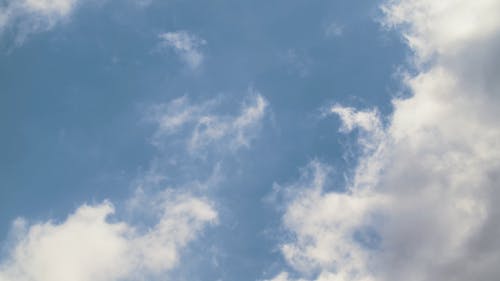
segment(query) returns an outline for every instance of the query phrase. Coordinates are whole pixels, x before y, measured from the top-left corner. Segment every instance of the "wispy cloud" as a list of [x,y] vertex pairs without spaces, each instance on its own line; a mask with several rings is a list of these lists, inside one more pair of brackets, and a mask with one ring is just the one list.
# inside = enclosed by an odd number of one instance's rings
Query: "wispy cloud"
[[67,20],[78,4],[80,0],[8,0],[0,6],[0,34],[9,29],[13,30],[15,34],[15,45],[21,45],[29,35],[39,32],[48,31],[61,22]]
[[255,138],[257,133],[266,114],[268,103],[262,95],[252,90],[246,100],[241,106],[239,113],[235,115],[216,113],[215,109],[220,105],[220,99],[215,99],[203,102],[199,104],[191,104],[186,96],[174,100],[167,104],[154,106],[151,110],[150,115],[154,121],[158,124],[158,128],[154,136],[154,143],[159,146],[170,136],[183,133],[187,135],[184,142],[186,148],[191,154],[202,153],[204,149],[214,148],[219,149],[225,148],[231,151],[250,146],[251,141]]
[[180,30],[182,31],[170,32],[162,33],[158,36],[160,40],[160,46],[164,48],[169,48],[173,49],[186,64],[192,69],[196,69],[200,67],[203,61],[204,56],[200,48],[207,43],[205,40],[197,36],[186,31]]

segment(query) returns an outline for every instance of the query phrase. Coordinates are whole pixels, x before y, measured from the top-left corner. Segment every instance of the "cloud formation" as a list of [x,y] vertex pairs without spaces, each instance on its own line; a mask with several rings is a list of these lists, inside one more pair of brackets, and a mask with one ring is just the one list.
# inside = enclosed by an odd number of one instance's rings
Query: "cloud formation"
[[326,192],[327,182],[331,182],[330,175],[332,168],[327,165],[317,161],[313,161],[302,171],[301,178],[296,182],[280,188],[293,194],[292,199],[287,204],[283,218],[283,226],[292,233],[294,238],[290,241],[285,242],[280,248],[286,261],[302,278],[296,279],[290,277],[288,272],[282,272],[271,281],[306,280],[356,280],[365,281],[372,280],[366,266],[370,259],[370,248],[377,248],[377,238],[373,232],[372,226],[376,221],[376,211],[388,202],[389,198],[381,194],[369,194],[364,190],[352,188],[346,192]]
[[208,148],[212,147],[217,149],[222,147],[233,151],[245,147],[249,147],[251,142],[255,137],[266,114],[268,103],[262,95],[252,90],[246,100],[241,106],[240,111],[234,115],[217,114],[215,110],[220,106],[221,100],[216,98],[199,104],[191,104],[187,97],[184,96],[176,99],[166,104],[154,106],[151,110],[151,118],[159,125],[153,139],[155,144],[161,146],[167,136],[183,133],[187,135],[184,145],[191,154],[196,153]]
[[311,164],[302,178],[290,186],[300,194],[289,201],[283,216],[283,225],[295,237],[282,245],[281,250],[292,270],[284,271],[271,280],[387,281],[494,280],[500,273],[498,266],[500,259],[500,209],[493,198],[499,198],[498,181],[500,176],[500,125],[496,112],[500,106],[499,60],[500,34],[500,2],[492,0],[476,1],[461,1],[400,0],[388,2],[384,7],[386,25],[400,30],[414,53],[414,61],[418,74],[406,76],[403,81],[413,96],[393,99],[394,110],[385,126],[376,110],[357,110],[336,105],[330,110],[343,121],[343,133],[358,129],[362,151],[356,171],[344,191],[325,191],[324,180],[328,166],[315,162]]
[[12,245],[8,256],[0,264],[0,281],[58,281],[69,280],[82,281],[143,280],[149,277],[164,274],[178,264],[181,250],[191,241],[196,238],[206,225],[217,221],[217,213],[206,200],[183,194],[166,191],[158,195],[153,205],[146,201],[144,206],[157,210],[158,218],[156,224],[150,229],[142,230],[129,223],[112,219],[115,208],[109,201],[96,205],[82,205],[64,221],[60,223],[50,221],[29,225],[22,219],[17,219],[14,224]]
[[[94,205],[83,205],[61,222],[48,221],[30,224],[20,217],[13,224],[11,239],[6,243],[8,250],[5,256],[0,259],[0,281],[54,281],[73,280],[77,281],[162,280],[179,264],[183,249],[200,235],[207,226],[218,222],[218,214],[210,201],[202,196],[189,193],[188,189],[198,194],[205,185],[212,185],[218,181],[218,165],[204,184],[195,180],[176,189],[159,187],[159,183],[163,183],[164,173],[157,173],[153,162],[150,172],[136,182],[138,186],[136,192],[127,202],[125,210],[115,215],[115,207],[108,201]],[[185,96],[168,104],[159,106],[154,110],[159,126],[156,137],[161,138],[160,134],[173,134],[186,127],[192,132],[185,145],[192,152],[210,145],[229,145],[230,149],[238,149],[249,145],[266,111],[267,101],[259,94],[253,92],[243,104],[238,114],[225,116],[214,114],[212,110],[217,104],[217,100],[211,100],[206,103],[191,105]]]
[[67,20],[78,4],[80,0],[6,0],[0,6],[0,34],[4,33],[7,29],[12,29],[15,34],[15,42],[18,46],[23,43],[29,35],[39,32],[48,31],[62,21]]
[[[0,281],[52,281],[73,280],[77,281],[162,280],[178,266],[184,249],[203,232],[206,227],[218,221],[218,214],[210,200],[200,195],[209,187],[216,185],[219,181],[219,164],[215,165],[211,175],[203,183],[196,179],[197,175],[189,175],[188,179],[182,179],[175,188],[165,188],[167,173],[163,167],[158,167],[165,156],[161,151],[151,163],[149,170],[132,184],[137,186],[136,192],[127,202],[117,215],[112,203],[107,201],[96,205],[83,205],[61,222],[48,221],[30,224],[23,219],[17,219],[14,223],[7,253],[0,261]],[[211,100],[198,104],[191,104],[185,96],[166,104],[156,106],[151,111],[151,116],[158,126],[154,139],[158,142],[164,141],[166,137],[178,134],[188,152],[193,153],[206,149],[224,149],[235,150],[249,146],[256,134],[266,113],[268,103],[259,93],[252,91],[236,113],[224,115],[216,114],[215,110],[219,108],[220,99]],[[180,132],[187,131],[187,140]]]
[[207,44],[205,40],[197,36],[186,31],[181,30],[181,31],[161,33],[158,36],[160,40],[160,47],[165,48],[169,48],[173,49],[176,53],[186,64],[190,68],[194,70],[200,67],[202,63],[204,58],[203,54],[200,49],[203,45]]

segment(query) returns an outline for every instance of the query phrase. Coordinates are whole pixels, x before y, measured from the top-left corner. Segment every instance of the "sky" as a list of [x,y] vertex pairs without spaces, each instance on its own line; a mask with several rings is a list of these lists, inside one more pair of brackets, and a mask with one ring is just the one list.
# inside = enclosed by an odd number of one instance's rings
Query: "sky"
[[0,281],[166,281],[389,281],[494,280],[500,273],[500,208],[495,200],[500,197],[500,120],[497,112],[500,107],[500,0],[380,0],[376,1],[318,0],[235,1],[223,0],[0,0]]

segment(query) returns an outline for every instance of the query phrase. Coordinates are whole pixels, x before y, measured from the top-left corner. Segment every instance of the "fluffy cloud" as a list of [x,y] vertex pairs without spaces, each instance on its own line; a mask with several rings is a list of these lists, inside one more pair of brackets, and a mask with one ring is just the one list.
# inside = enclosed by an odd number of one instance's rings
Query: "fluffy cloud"
[[79,0],[8,0],[0,5],[0,33],[2,33],[8,29],[14,29],[16,36],[15,40],[18,45],[23,43],[28,36],[33,33],[46,31],[51,29],[60,22],[66,20],[78,4]]
[[[287,205],[283,218],[284,227],[291,231],[294,238],[281,246],[281,250],[288,264],[306,278],[317,280],[367,281],[372,279],[365,265],[371,260],[371,251],[377,247],[378,240],[372,225],[377,221],[376,211],[387,204],[390,199],[382,194],[371,194],[365,190],[352,188],[346,192],[327,192],[326,190],[332,168],[317,161],[313,161],[302,171],[302,175],[298,182],[281,188],[293,194],[292,199]],[[288,272],[282,272],[271,281],[306,280],[290,278]]]
[[12,243],[10,253],[0,264],[0,281],[54,281],[73,280],[77,281],[139,280],[164,273],[176,266],[179,261],[180,250],[196,237],[207,224],[216,221],[217,213],[206,200],[187,195],[166,191],[158,196],[154,205],[144,205],[157,211],[158,217],[156,225],[149,229],[142,230],[129,223],[111,219],[115,209],[108,201],[98,205],[84,205],[80,207],[63,222],[57,223],[51,221],[29,225],[23,219],[18,219],[14,224]]
[[440,1],[424,0],[412,1],[392,0],[382,7],[386,15],[384,25],[391,27],[397,26],[403,29],[403,34],[409,45],[415,52],[418,59],[428,60],[432,55],[445,56],[452,56],[462,52],[464,47],[472,47],[472,41],[493,40],[500,26],[500,20],[498,16],[499,2],[495,0],[489,0],[469,1],[465,0],[451,1]]
[[187,138],[185,142],[186,149],[191,153],[199,152],[205,148],[211,147],[224,147],[231,150],[236,150],[243,147],[248,147],[255,136],[266,114],[268,104],[265,98],[258,93],[252,91],[247,99],[242,105],[239,113],[235,115],[224,115],[214,113],[216,108],[220,105],[220,99],[215,99],[199,104],[191,104],[186,96],[174,100],[167,104],[155,106],[151,111],[151,118],[159,125],[154,137],[154,143],[161,146],[166,136],[183,133],[187,134]]
[[200,49],[200,47],[206,44],[206,41],[193,34],[189,33],[186,31],[178,31],[174,32],[168,32],[160,34],[159,37],[161,41],[160,46],[164,48],[172,48],[188,66],[192,69],[197,69],[202,64],[204,57]]
[[[494,200],[499,197],[498,182],[500,175],[500,124],[496,113],[500,107],[499,58],[500,36],[500,2],[494,0],[462,1],[399,0],[388,2],[383,8],[386,15],[385,25],[399,28],[414,53],[414,60],[418,73],[403,79],[412,94],[411,98],[393,99],[394,110],[385,126],[376,110],[359,111],[336,105],[330,110],[344,122],[341,131],[359,130],[362,152],[357,169],[343,192],[324,191],[325,164],[311,164],[309,181],[302,179],[292,186],[300,194],[288,203],[283,219],[284,226],[293,234],[293,239],[284,243],[281,249],[288,263],[301,277],[310,280],[383,281],[494,280],[500,273],[498,266],[500,259],[500,209]],[[295,280],[284,271],[273,280]]]

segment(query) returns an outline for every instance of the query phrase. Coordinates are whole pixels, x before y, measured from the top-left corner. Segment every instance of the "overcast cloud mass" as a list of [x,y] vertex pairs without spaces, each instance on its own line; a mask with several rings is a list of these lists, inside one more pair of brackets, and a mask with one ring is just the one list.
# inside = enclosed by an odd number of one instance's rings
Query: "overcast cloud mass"
[[246,280],[261,281],[440,281],[496,280],[500,274],[500,189],[500,79],[500,0],[387,0],[374,3],[353,3],[349,1],[280,1],[271,9],[266,1],[244,2],[224,1],[145,1],[9,0],[0,2],[0,155],[0,281]]

